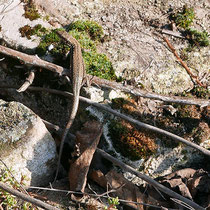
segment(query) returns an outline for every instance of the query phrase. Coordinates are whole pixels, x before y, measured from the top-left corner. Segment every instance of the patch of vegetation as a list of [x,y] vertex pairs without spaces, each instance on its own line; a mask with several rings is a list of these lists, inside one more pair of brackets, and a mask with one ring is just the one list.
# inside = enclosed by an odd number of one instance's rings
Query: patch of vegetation
[[2,29],[2,28],[1,24],[0,27],[0,33]]
[[19,31],[20,32],[22,37],[27,37],[28,39],[32,39],[31,38],[32,35],[36,35],[40,37],[41,37],[45,34],[46,34],[48,30],[40,24],[35,25],[34,27],[32,27],[28,25],[26,25],[20,28]]
[[24,8],[25,12],[24,15],[25,17],[30,19],[32,21],[37,19],[41,17],[39,13],[38,12],[38,11],[35,6],[33,0],[21,0],[21,2],[25,3]]
[[185,5],[182,10],[183,11],[180,11],[171,15],[171,19],[175,22],[178,27],[185,29],[185,34],[191,45],[188,49],[187,51],[192,51],[192,47],[195,46],[201,46],[205,47],[209,45],[209,41],[208,38],[209,36],[207,32],[206,31],[200,32],[194,29],[189,28],[192,24],[195,17],[195,13],[193,8],[189,8]]
[[123,98],[115,98],[111,100],[113,101],[112,102],[111,107],[114,109],[120,109],[124,107],[124,105],[128,104],[128,101]]
[[[13,195],[5,191],[0,189],[0,203],[2,208],[5,209],[20,209],[20,208],[24,210],[31,209],[33,208],[35,210],[37,209],[29,203],[25,202],[22,201],[17,199],[16,196]],[[20,191],[21,187],[19,183],[17,183],[11,175],[8,170],[4,170],[2,169],[0,173],[0,182],[4,183],[17,190]],[[22,181],[23,183],[23,180]]]
[[117,209],[117,205],[121,204],[120,203],[118,197],[114,198],[115,197],[110,197],[109,199],[108,197],[108,202],[109,206],[105,207],[105,210],[112,209]]
[[182,28],[187,29],[192,23],[195,17],[195,13],[193,8],[188,8],[185,4],[182,10],[183,11],[180,11],[176,13],[172,14],[171,18],[173,19],[177,26],[181,27]]
[[82,49],[85,49],[82,51],[86,50],[90,52],[96,52],[96,43],[92,40],[91,39],[89,35],[84,31],[71,30],[70,32],[69,30],[69,34],[79,41],[80,44]]
[[[63,42],[56,32],[58,30],[52,30],[52,31],[46,34],[43,38],[39,45],[36,49],[36,53],[40,56],[41,56],[45,55],[48,50],[49,46],[53,46],[52,50],[49,51],[50,55],[51,55],[54,57],[54,61],[55,63],[60,65],[64,63],[63,61],[63,57],[70,51],[70,47]],[[70,62],[66,62],[64,65],[64,67],[68,67],[69,63]]]
[[120,122],[116,120],[112,120],[109,125],[109,128],[110,136],[117,151],[118,151],[124,156],[128,157],[132,160],[137,160],[143,158],[145,158],[156,152],[156,145],[153,139],[147,134],[143,132],[137,130],[128,123],[127,124],[124,120]]
[[70,25],[68,29],[69,31],[76,30],[82,32],[84,31],[85,32],[92,38],[90,39],[96,40],[100,40],[102,37],[104,35],[102,26],[101,26],[97,23],[95,21],[91,21],[87,20],[85,21],[79,20],[77,21],[76,21],[71,24]]
[[190,28],[186,30],[187,36],[187,37],[189,40],[192,46],[203,46],[205,47],[209,45],[209,41],[208,38],[209,36],[207,32],[206,31],[200,32],[194,29],[193,29]]
[[108,57],[104,54],[102,54],[94,52],[83,52],[83,57],[85,62],[86,70],[87,73],[92,75],[97,76],[101,78],[109,80],[116,79],[115,73],[111,62],[109,61]]
[[208,99],[209,99],[209,92],[208,88],[203,87],[199,86],[195,86],[191,91],[192,95],[194,95],[199,98]]
[[[98,53],[96,49],[96,39],[99,39],[103,33],[101,32],[102,28],[94,22],[90,21],[77,21],[77,25],[72,23],[71,29],[68,34],[72,35],[75,39],[77,39],[80,44],[82,49],[82,53],[84,60],[87,73],[96,76],[109,80],[113,79],[117,79],[111,62],[105,54]],[[64,63],[62,58],[66,56],[70,50],[70,46],[63,42],[59,36],[57,35],[56,30],[52,30],[51,32],[45,35],[36,50],[37,54],[42,56],[45,55],[50,45],[53,45],[53,49],[48,52],[55,58],[54,62],[57,64],[61,64],[68,69],[69,65],[69,59]],[[82,27],[82,23],[85,25]]]

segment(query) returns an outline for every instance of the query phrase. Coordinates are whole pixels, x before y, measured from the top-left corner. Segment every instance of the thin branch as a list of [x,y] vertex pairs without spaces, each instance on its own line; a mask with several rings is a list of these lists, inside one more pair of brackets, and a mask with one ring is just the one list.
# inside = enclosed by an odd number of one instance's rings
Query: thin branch
[[18,92],[23,92],[32,84],[35,77],[35,71],[37,70],[33,69],[32,69],[29,74],[29,75],[26,79],[24,83],[17,91]]
[[186,203],[182,203],[184,202],[174,198],[171,198],[171,200],[180,205],[183,206],[188,209],[193,210],[195,209],[193,208],[187,204]]
[[176,31],[169,30],[165,29],[164,28],[161,32],[165,34],[170,35],[176,37],[185,39],[185,38],[180,32]]
[[203,107],[208,106],[210,105],[210,101],[209,100],[197,99],[192,99],[184,97],[172,96],[167,96],[149,92],[144,90],[142,90],[133,86],[127,85],[126,86],[121,83],[119,83],[103,79],[99,78],[95,76],[88,75],[89,80],[94,84],[94,83],[98,86],[109,89],[119,90],[133,95],[151,99],[162,101],[168,103],[175,103],[187,105],[197,105]]
[[[141,122],[121,113],[112,109],[107,106],[91,101],[91,100],[80,96],[80,100],[96,107],[110,113],[127,121],[133,124],[138,127],[153,131],[154,132],[164,135],[176,141],[179,141],[193,148],[198,150],[204,154],[210,156],[210,151],[192,142],[188,141],[183,138],[176,135],[167,131],[161,129],[145,123]],[[45,91],[61,95],[65,96],[69,98],[72,97],[72,93],[55,90],[45,88],[35,87],[29,87],[29,90],[38,91]]]
[[[95,76],[87,75],[88,79],[93,83],[94,83],[99,86],[111,89],[120,90],[122,91],[133,95],[151,99],[163,101],[169,103],[175,103],[193,105],[197,105],[202,107],[210,105],[210,102],[206,100],[193,99],[183,98],[185,97],[170,96],[166,96],[153,93],[150,93],[140,89],[133,86],[127,85],[126,86],[120,83],[114,82],[99,78]],[[69,70],[57,65],[43,60],[36,56],[32,56],[0,45],[0,53],[1,53],[14,58],[22,61],[27,64],[32,64],[30,65],[38,66],[57,73],[60,75],[68,75]]]
[[54,207],[39,200],[31,197],[20,192],[14,189],[9,187],[5,184],[1,182],[0,183],[0,189],[1,189],[23,200],[31,203],[35,205],[44,209],[51,210],[58,210],[58,208]]
[[98,152],[105,158],[113,163],[113,164],[118,166],[124,170],[129,172],[133,174],[142,179],[153,186],[157,188],[164,193],[185,203],[194,208],[197,210],[204,210],[206,209],[200,206],[194,202],[184,197],[162,185],[151,178],[150,177],[143,174],[142,174],[133,168],[124,163],[117,159],[113,157],[107,153],[100,149],[97,149],[97,153]]
[[[48,191],[61,192],[69,194],[87,195],[89,196],[96,197],[108,198],[110,197],[103,194],[100,195],[87,193],[85,191],[84,193],[75,191],[62,190],[54,188],[50,188],[38,187],[30,186],[26,189],[35,189],[44,190]],[[127,200],[119,199],[120,202],[129,203],[137,204],[151,207],[161,209],[161,207],[159,206],[143,203],[132,201]]]
[[57,65],[43,60],[38,57],[39,56],[28,55],[24,53],[8,48],[4,46],[0,45],[0,53],[20,60],[27,64],[29,64],[35,66],[41,67],[54,72],[58,73],[60,75],[66,75],[66,72],[70,71],[62,67]]
[[164,37],[162,37],[165,42],[166,42],[168,46],[171,50],[177,59],[186,70],[193,80],[194,78],[197,83],[198,84],[203,87],[207,87],[201,83],[198,78],[198,76],[196,76],[191,72],[189,68],[178,55],[178,54],[175,49],[166,37],[162,36]]
[[[173,140],[181,142],[199,151],[208,156],[210,156],[210,151],[192,142],[185,140],[185,139],[174,134],[164,130],[148,124],[141,122],[130,117],[112,109],[107,106],[91,101],[91,100],[84,97],[80,96],[80,100],[86,103],[96,107],[114,115],[129,122],[135,126],[149,130],[154,132],[168,137]],[[49,92],[55,94],[62,95],[68,98],[71,98],[73,94],[65,91],[61,91],[53,89],[44,88],[38,87],[29,87],[28,90],[37,91]],[[8,85],[7,88],[9,88]],[[14,88],[13,86],[12,90]],[[4,88],[6,87],[5,85]],[[0,87],[1,89],[1,85]]]

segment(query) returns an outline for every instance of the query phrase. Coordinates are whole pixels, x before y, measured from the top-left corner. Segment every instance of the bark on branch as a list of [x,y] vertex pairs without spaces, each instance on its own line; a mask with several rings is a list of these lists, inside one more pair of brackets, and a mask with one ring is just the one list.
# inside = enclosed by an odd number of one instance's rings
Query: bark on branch
[[198,76],[196,76],[191,72],[189,68],[183,61],[179,56],[175,49],[166,37],[162,36],[164,37],[162,37],[163,39],[167,44],[169,48],[170,48],[174,55],[181,64],[186,70],[193,80],[194,78],[198,85],[200,85],[202,87],[206,87],[206,86],[202,84],[198,78]]
[[126,86],[120,83],[114,82],[99,78],[95,76],[88,75],[89,80],[93,83],[94,83],[98,86],[99,86],[110,89],[120,90],[127,93],[137,96],[151,99],[158,100],[168,103],[175,103],[189,105],[197,105],[203,107],[208,106],[210,105],[210,101],[209,100],[197,99],[190,99],[185,97],[171,96],[167,96],[154,93],[151,93],[140,89],[133,86],[127,85]]
[[[202,107],[209,106],[210,102],[206,100],[192,99],[190,99],[182,97],[170,96],[166,96],[148,92],[140,89],[133,86],[127,85],[126,86],[120,83],[115,82],[106,80],[105,79],[101,79],[95,76],[87,75],[87,76],[92,83],[94,83],[99,86],[111,89],[120,90],[124,92],[129,93],[133,95],[151,99],[163,101],[169,103],[175,103],[193,105],[197,105]],[[57,73],[60,75],[66,75],[69,70],[57,65],[43,60],[36,56],[27,55],[27,54],[8,48],[0,45],[0,53],[20,60],[27,64],[33,65],[34,66],[41,67],[46,69]]]
[[171,190],[157,182],[148,176],[144,175],[137,171],[133,168],[127,165],[113,157],[107,153],[100,149],[97,149],[96,152],[97,152],[101,155],[106,159],[112,162],[113,164],[118,166],[124,170],[129,172],[133,174],[142,179],[153,186],[157,188],[162,192],[185,203],[197,210],[202,210],[206,209],[202,207],[190,200],[186,198]]
[[45,61],[41,59],[37,56],[30,55],[11,49],[0,45],[0,53],[4,54],[5,55],[9,56],[24,62],[25,64],[29,64],[33,66],[41,67],[54,72],[58,73],[60,75],[66,75],[65,73],[70,71],[62,67],[52,63]]
[[[129,122],[135,126],[149,130],[154,132],[168,137],[173,140],[181,142],[199,151],[208,156],[210,156],[210,151],[192,142],[188,141],[181,137],[169,132],[164,130],[145,123],[141,122],[130,117],[112,109],[105,105],[94,102],[84,97],[80,96],[80,100],[86,103],[96,107],[114,115]],[[37,91],[49,92],[55,94],[62,95],[68,98],[70,98],[72,97],[72,93],[56,90],[52,89],[37,87],[29,87],[28,90]]]

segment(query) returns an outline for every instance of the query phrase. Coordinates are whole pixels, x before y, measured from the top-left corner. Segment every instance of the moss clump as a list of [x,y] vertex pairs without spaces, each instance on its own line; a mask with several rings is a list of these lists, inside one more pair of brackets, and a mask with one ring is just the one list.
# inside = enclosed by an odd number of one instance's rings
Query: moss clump
[[76,21],[71,24],[70,25],[68,29],[68,30],[72,31],[71,30],[84,31],[92,38],[90,39],[96,40],[100,40],[102,37],[104,33],[103,34],[103,30],[102,26],[101,26],[97,23],[93,21],[86,20],[86,21],[79,20],[77,21]]
[[25,12],[24,15],[27,19],[28,18],[32,21],[37,19],[41,17],[33,2],[33,0],[22,0],[23,3],[25,3],[24,8]]
[[[49,52],[54,58],[54,62],[57,64],[63,64],[63,59],[64,55],[65,55],[70,51],[70,47],[63,42],[56,32],[58,30],[52,30],[52,31],[46,34],[43,38],[39,45],[36,49],[36,53],[41,56],[45,55],[48,50],[48,47],[51,45],[53,45],[53,49]],[[69,63],[68,62],[63,66],[68,67]]]
[[192,95],[194,95],[199,98],[208,99],[209,99],[209,90],[206,88],[199,86],[195,86],[191,91]]
[[109,125],[110,136],[117,151],[118,151],[123,155],[130,158],[132,160],[136,160],[147,157],[154,153],[156,150],[156,144],[155,144],[153,139],[149,135],[144,132],[139,131],[137,130],[128,123],[124,121],[120,122],[116,120],[112,120]]
[[186,30],[187,37],[189,40],[192,46],[203,46],[205,47],[209,45],[209,41],[208,38],[209,36],[207,32],[206,31],[200,32],[194,29],[190,29],[192,28]]
[[119,109],[123,108],[125,104],[128,104],[128,100],[127,102],[124,98],[116,98],[112,99],[112,104],[111,105],[113,109]]
[[71,30],[70,32],[69,30],[69,34],[79,41],[80,44],[82,49],[88,50],[90,52],[94,52],[98,51],[96,49],[96,43],[92,40],[91,39],[89,35],[84,31],[78,32],[80,31],[75,30]]
[[[77,39],[80,44],[82,49],[83,49],[82,53],[84,60],[86,68],[86,72],[89,74],[100,77],[106,79],[116,79],[116,77],[112,64],[108,58],[105,54],[98,53],[96,49],[96,40],[91,39],[94,38],[102,36],[102,33],[99,33],[100,30],[93,29],[93,22],[87,20],[88,24],[84,21],[76,21],[81,24],[72,24],[71,30],[68,33]],[[62,64],[64,67],[69,68],[68,58],[66,63],[64,65],[63,59],[64,55],[65,55],[69,52],[70,48],[67,44],[63,42],[59,36],[57,35],[56,30],[52,30],[51,32],[45,35],[37,48],[36,53],[42,56],[47,52],[47,48],[51,45],[53,45],[53,49],[49,53],[55,58],[54,62],[58,64]],[[83,28],[81,27],[83,22],[85,24]],[[96,31],[95,36],[92,32]]]
[[195,13],[193,8],[189,8],[185,5],[182,10],[183,11],[180,11],[174,14],[172,14],[171,18],[173,19],[177,26],[181,27],[182,28],[187,29],[192,23],[195,17]]
[[22,37],[28,37],[26,38],[31,39],[31,34],[32,28],[28,25],[26,25],[24,26],[20,28],[19,27],[19,32],[20,32]]
[[205,47],[209,45],[208,34],[206,31],[200,32],[194,29],[191,29],[190,26],[192,24],[195,17],[195,13],[193,8],[188,8],[185,4],[182,11],[172,14],[171,19],[175,22],[177,26],[182,28],[185,29],[185,33],[191,45],[188,49],[188,51],[192,51],[192,47],[195,46],[203,46]]
[[41,37],[48,32],[48,29],[47,29],[40,24],[35,25],[32,29],[32,35],[36,35],[40,37]]
[[104,54],[102,54],[94,52],[83,52],[84,62],[85,60],[86,72],[89,74],[103,78],[109,80],[116,79],[115,73],[111,62],[109,61],[108,57]]
[[28,25],[26,25],[20,28],[19,31],[20,32],[22,37],[28,37],[26,38],[31,39],[32,34],[33,35],[36,35],[41,37],[42,36],[46,33],[47,33],[48,30],[45,28],[40,25],[42,24],[38,24],[36,25],[33,27],[32,27]]

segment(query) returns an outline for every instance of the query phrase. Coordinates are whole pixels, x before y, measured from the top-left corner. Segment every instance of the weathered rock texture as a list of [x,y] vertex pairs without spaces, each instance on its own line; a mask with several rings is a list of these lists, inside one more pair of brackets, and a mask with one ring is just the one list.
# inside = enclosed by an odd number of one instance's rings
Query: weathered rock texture
[[[0,159],[12,170],[13,174],[18,181],[20,181],[22,176],[27,177],[24,179],[27,185],[43,185],[47,184],[52,180],[53,172],[55,168],[56,152],[56,148],[55,143],[53,139],[40,118],[36,115],[29,109],[23,105],[17,102],[6,102],[0,99]],[[5,167],[0,161],[0,169],[5,169]]]

